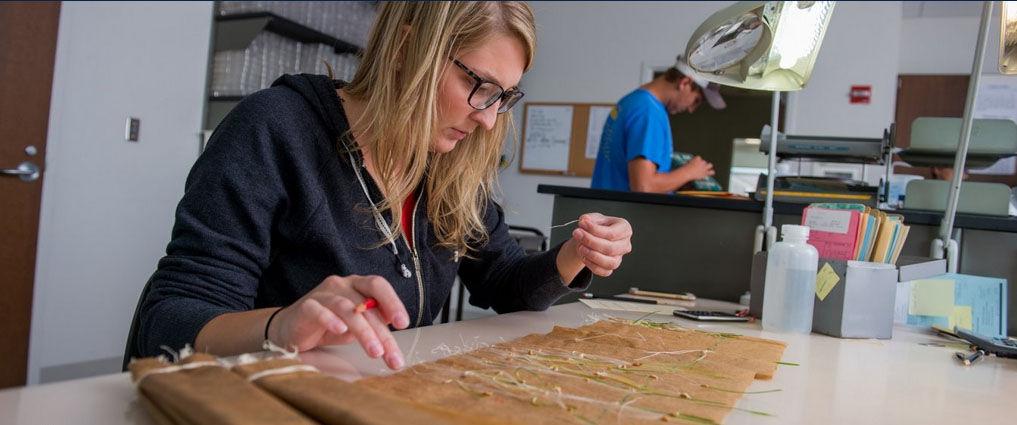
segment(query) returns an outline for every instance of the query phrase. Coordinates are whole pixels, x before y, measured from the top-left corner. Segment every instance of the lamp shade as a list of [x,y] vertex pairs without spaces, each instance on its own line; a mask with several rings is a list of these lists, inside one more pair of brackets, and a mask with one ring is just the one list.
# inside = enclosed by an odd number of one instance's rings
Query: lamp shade
[[810,76],[835,3],[834,1],[755,1],[738,3],[715,13],[700,25],[689,40],[686,50],[689,65],[699,76],[719,84],[752,89],[775,91],[795,91],[804,88]]
[[1017,2],[1009,1],[1002,1],[1002,6],[999,49],[999,72],[1003,74],[1017,74]]

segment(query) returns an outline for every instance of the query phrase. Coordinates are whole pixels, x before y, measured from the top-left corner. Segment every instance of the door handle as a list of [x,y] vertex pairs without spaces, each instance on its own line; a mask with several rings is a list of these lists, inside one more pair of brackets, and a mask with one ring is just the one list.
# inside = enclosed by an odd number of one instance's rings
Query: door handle
[[0,175],[11,176],[18,176],[22,181],[29,182],[37,180],[40,176],[40,170],[32,161],[26,161],[19,164],[17,168],[7,169],[0,169]]

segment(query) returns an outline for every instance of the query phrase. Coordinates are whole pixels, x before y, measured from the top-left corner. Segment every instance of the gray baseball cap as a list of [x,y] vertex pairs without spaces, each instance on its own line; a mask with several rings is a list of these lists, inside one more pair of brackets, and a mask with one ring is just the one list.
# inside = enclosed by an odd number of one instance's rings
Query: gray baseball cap
[[694,72],[689,66],[683,56],[679,55],[674,67],[683,74],[688,77],[700,87],[704,97],[708,104],[714,109],[720,110],[726,108],[726,103],[721,96],[719,91],[720,87],[717,83],[711,82],[703,78]]

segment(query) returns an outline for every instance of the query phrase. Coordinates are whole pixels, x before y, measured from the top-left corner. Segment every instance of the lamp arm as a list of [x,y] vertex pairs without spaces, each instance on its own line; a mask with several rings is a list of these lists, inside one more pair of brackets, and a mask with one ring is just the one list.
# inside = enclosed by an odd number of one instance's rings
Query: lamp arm
[[946,207],[941,223],[939,237],[944,243],[944,249],[950,241],[955,218],[967,152],[969,147],[973,115],[973,109],[977,97],[978,85],[980,80],[990,20],[992,15],[993,1],[986,1],[983,6],[983,10],[972,71],[969,83],[959,144],[953,166],[954,171]]
[[767,190],[765,198],[763,227],[765,231],[773,227],[773,197],[775,174],[776,153],[779,111],[779,107],[780,91],[774,91],[772,99],[770,143],[768,157],[767,186]]

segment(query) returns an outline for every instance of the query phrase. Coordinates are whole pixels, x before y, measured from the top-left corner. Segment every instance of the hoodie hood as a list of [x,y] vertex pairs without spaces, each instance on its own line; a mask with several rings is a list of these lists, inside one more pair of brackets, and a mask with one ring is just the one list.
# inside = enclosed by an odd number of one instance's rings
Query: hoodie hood
[[340,129],[345,129],[350,127],[341,106],[336,90],[348,84],[339,80],[331,80],[315,74],[288,74],[280,77],[272,83],[272,87],[282,86],[291,89],[304,98],[321,119],[330,133],[336,137],[340,135]]

